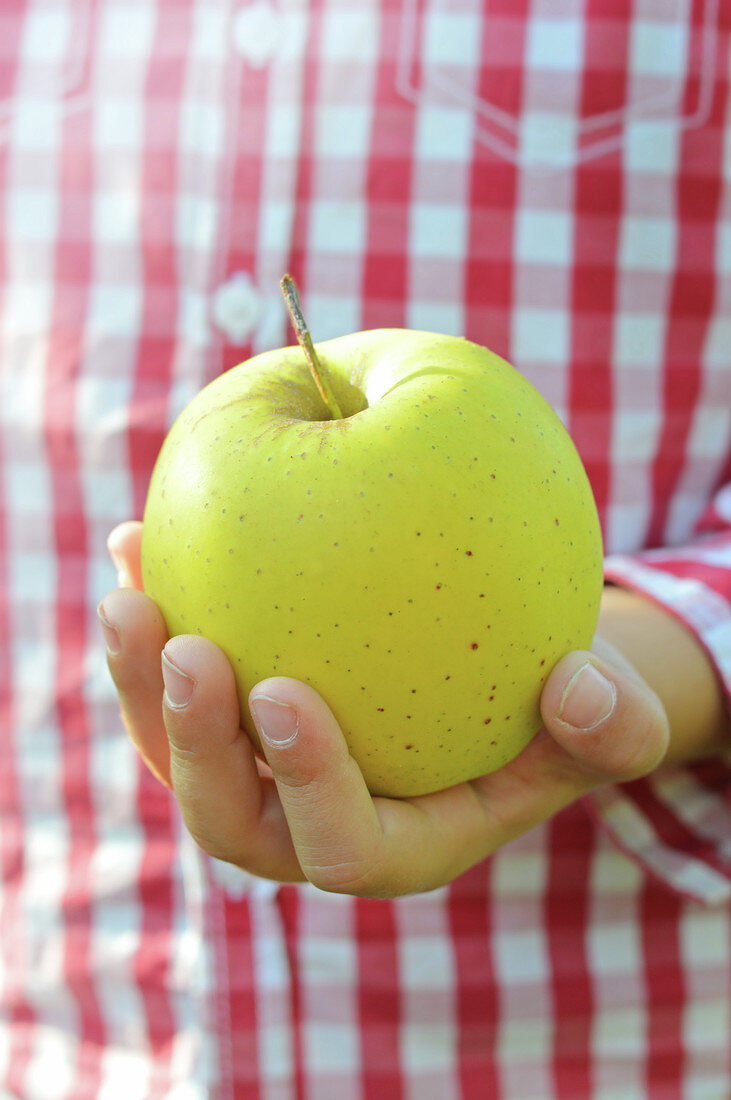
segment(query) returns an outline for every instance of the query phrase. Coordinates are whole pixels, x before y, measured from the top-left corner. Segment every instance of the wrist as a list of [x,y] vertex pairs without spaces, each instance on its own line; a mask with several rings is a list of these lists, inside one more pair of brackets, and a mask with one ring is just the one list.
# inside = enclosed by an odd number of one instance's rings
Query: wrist
[[724,693],[717,671],[710,657],[696,636],[674,615],[647,597],[633,590],[607,585],[604,590],[597,633],[618,649],[659,697],[666,712],[670,728],[670,742],[665,762],[678,764],[716,755],[729,746],[729,723]]

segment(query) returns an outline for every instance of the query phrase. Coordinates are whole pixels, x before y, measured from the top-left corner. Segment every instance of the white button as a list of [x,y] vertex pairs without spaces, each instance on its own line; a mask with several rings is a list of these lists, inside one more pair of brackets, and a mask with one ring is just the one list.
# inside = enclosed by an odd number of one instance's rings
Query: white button
[[224,283],[219,286],[214,293],[212,303],[212,314],[214,322],[225,334],[231,344],[243,344],[255,331],[262,317],[263,303],[261,294],[247,272],[236,272]]
[[283,23],[281,16],[267,0],[256,0],[238,10],[234,17],[233,26],[233,40],[235,47],[250,65],[255,68],[262,68],[273,58],[282,37]]

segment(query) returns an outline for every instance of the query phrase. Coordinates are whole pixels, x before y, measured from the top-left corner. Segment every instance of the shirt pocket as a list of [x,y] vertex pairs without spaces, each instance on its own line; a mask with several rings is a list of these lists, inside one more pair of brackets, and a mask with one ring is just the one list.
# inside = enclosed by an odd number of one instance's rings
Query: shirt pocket
[[545,2],[533,4],[529,15],[510,12],[510,7],[480,0],[402,0],[396,72],[397,91],[418,108],[466,112],[470,117],[475,138],[499,157],[518,166],[552,170],[567,168],[620,149],[631,127],[647,122],[678,128],[699,127],[709,118],[719,52],[719,0],[706,0],[700,7],[691,0],[678,0],[661,5],[641,0],[632,19],[610,14],[591,18],[561,12]]

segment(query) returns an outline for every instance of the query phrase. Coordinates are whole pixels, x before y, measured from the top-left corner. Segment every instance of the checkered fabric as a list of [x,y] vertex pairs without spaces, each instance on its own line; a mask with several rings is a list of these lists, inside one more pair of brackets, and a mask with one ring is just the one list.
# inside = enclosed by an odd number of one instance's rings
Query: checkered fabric
[[152,463],[172,417],[220,370],[288,338],[277,282],[286,269],[298,278],[316,339],[377,326],[407,326],[464,334],[512,360],[550,400],[572,432],[593,483],[606,540],[609,576],[662,602],[693,630],[731,686],[731,123],[728,0],[4,0],[0,10],[0,1097],[43,1100],[727,1100],[731,1095],[731,769],[720,759],[604,790],[517,840],[440,892],[388,902],[328,896],[308,887],[275,886],[203,857],[182,831],[172,799],[139,764],[123,732],[95,621],[95,603],[115,583],[104,540],[117,521],[141,514]]

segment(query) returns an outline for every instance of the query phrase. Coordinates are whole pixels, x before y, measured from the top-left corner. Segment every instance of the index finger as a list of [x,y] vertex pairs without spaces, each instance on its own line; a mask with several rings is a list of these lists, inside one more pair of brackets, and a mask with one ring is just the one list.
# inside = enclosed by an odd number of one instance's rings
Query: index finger
[[441,886],[484,856],[487,830],[484,808],[474,791],[466,784],[420,798],[406,799],[372,798],[356,761],[350,756],[346,742],[331,711],[317,693],[303,682],[280,677],[260,682],[250,694],[250,708],[272,771],[302,871],[312,883],[323,890],[375,897],[391,897]]
[[143,591],[141,564],[141,555],[142,523],[138,521],[125,521],[114,528],[110,533],[107,540],[107,547],[118,572],[118,581],[119,587],[131,587]]
[[166,626],[159,608],[148,596],[132,587],[117,588],[106,595],[97,610],[106,636],[108,666],[117,691],[124,724],[131,739],[152,772],[166,785],[170,785],[168,743],[162,716],[163,683],[160,665],[160,654],[168,638]]

